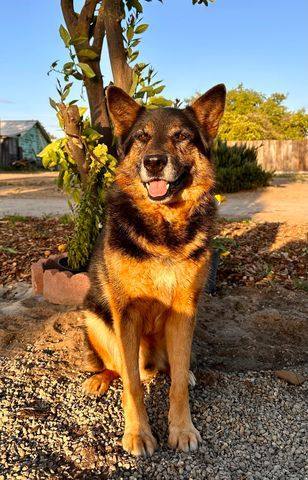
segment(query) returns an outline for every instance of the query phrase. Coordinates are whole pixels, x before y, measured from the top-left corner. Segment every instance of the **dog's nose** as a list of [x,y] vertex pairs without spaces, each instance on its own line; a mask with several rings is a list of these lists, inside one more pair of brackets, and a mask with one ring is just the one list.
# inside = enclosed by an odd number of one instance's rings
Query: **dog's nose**
[[152,174],[156,174],[161,173],[163,169],[166,165],[168,161],[168,156],[164,154],[153,154],[149,155],[145,155],[143,162],[144,166],[148,172]]

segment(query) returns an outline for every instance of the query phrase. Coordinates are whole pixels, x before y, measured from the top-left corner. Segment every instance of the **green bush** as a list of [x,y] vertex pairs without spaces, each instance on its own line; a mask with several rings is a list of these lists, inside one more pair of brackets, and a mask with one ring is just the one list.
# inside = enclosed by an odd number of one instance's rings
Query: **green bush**
[[245,145],[240,145],[228,146],[226,142],[218,139],[213,149],[213,156],[216,172],[216,191],[220,193],[230,193],[242,190],[249,190],[268,185],[273,176],[273,172],[264,171],[261,166],[257,164],[257,148],[254,147],[250,148]]

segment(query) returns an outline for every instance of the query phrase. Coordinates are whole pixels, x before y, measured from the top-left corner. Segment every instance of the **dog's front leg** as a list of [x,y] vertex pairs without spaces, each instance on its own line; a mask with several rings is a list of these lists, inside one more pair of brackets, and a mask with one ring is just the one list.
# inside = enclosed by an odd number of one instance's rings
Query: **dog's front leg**
[[123,384],[123,395],[122,399],[125,421],[125,429],[122,441],[123,448],[128,452],[136,456],[145,455],[152,455],[156,447],[156,441],[151,432],[147,415],[143,399],[143,390],[140,379],[139,366],[139,350],[142,325],[142,321],[138,312],[132,308],[126,309],[125,314],[120,317],[118,328],[118,338],[121,357],[121,373]]
[[178,313],[174,311],[167,320],[166,325],[166,338],[171,377],[169,420],[169,437],[168,442],[170,447],[176,449],[176,448],[185,452],[196,450],[201,439],[199,432],[193,425],[191,418],[189,403],[189,394],[188,389],[190,360],[192,340],[195,322],[194,317],[194,312]]

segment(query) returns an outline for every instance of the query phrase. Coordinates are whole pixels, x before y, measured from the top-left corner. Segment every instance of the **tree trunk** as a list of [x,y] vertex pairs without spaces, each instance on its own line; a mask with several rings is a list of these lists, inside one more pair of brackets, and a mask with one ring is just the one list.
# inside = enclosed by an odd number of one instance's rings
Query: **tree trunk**
[[86,186],[87,180],[88,166],[86,162],[86,155],[83,144],[80,139],[80,116],[78,107],[75,105],[67,106],[62,103],[58,103],[58,107],[62,117],[64,128],[65,133],[68,138],[67,147],[70,154],[75,161],[79,172],[82,184]]
[[110,61],[114,82],[115,85],[121,88],[129,94],[133,79],[133,70],[127,63],[127,57],[123,42],[122,33],[121,21],[123,18],[123,7],[122,0],[105,0],[104,20]]
[[103,135],[103,141],[111,150],[112,144],[112,132],[108,115],[102,75],[99,63],[94,61],[90,62],[86,62],[93,70],[96,76],[92,78],[85,78],[85,81],[84,81],[88,99],[92,126],[100,133]]
[[[75,46],[76,53],[79,61],[87,64],[91,67],[95,74],[94,78],[87,78],[84,74],[84,82],[88,98],[91,120],[92,125],[103,135],[103,142],[107,145],[110,152],[114,154],[113,138],[111,126],[106,104],[103,80],[100,64],[102,52],[103,39],[106,34],[107,39],[109,57],[113,76],[114,84],[120,87],[128,93],[131,87],[133,78],[133,70],[127,63],[127,57],[123,41],[121,22],[124,15],[124,9],[123,0],[105,0],[101,3],[97,13],[96,24],[94,28],[94,32],[90,34],[91,29],[90,26],[97,7],[100,2],[99,0],[84,0],[84,4],[79,15],[74,10],[74,0],[61,0],[62,12],[69,32],[72,38],[76,36],[81,36],[85,37],[85,41],[81,44]],[[98,56],[97,60],[90,60],[80,56],[79,52],[84,49],[90,48],[96,52]],[[93,43],[91,43],[91,35],[93,35]]]
[[[75,46],[75,50],[79,61],[85,63],[91,67],[95,74],[95,77],[89,78],[84,75],[84,84],[86,89],[89,105],[91,121],[92,126],[98,130],[103,136],[103,142],[112,150],[112,131],[106,105],[103,80],[100,65],[102,51],[103,41],[105,34],[104,16],[105,10],[103,2],[99,9],[93,34],[93,44],[90,46],[90,25],[96,8],[100,0],[86,0],[79,15],[74,10],[74,4],[73,0],[61,0],[62,12],[69,32],[72,38],[77,36],[81,36],[85,37],[85,41]],[[98,55],[98,60],[90,60],[81,56],[79,52],[84,49],[92,48]]]

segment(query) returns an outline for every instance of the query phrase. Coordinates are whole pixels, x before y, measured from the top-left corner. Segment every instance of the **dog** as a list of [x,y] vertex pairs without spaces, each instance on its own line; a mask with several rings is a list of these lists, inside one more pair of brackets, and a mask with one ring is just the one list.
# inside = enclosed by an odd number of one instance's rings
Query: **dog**
[[89,268],[91,285],[86,301],[86,320],[87,338],[93,352],[93,371],[99,372],[85,381],[84,388],[88,393],[98,395],[106,392],[112,380],[120,376],[123,382],[123,403],[125,427],[122,443],[124,450],[136,456],[154,454],[157,444],[150,427],[143,399],[142,382],[149,380],[160,370],[171,374],[168,446],[185,452],[197,450],[202,437],[191,421],[188,386],[191,350],[198,298],[207,276],[211,254],[210,245],[215,214],[214,185],[214,172],[210,156],[212,142],[216,135],[225,106],[226,88],[221,84],[214,87],[184,109],[171,108],[145,109],[118,87],[110,86],[106,92],[108,108],[118,142],[119,162],[114,183],[107,193],[107,214],[103,233],[96,245]]

